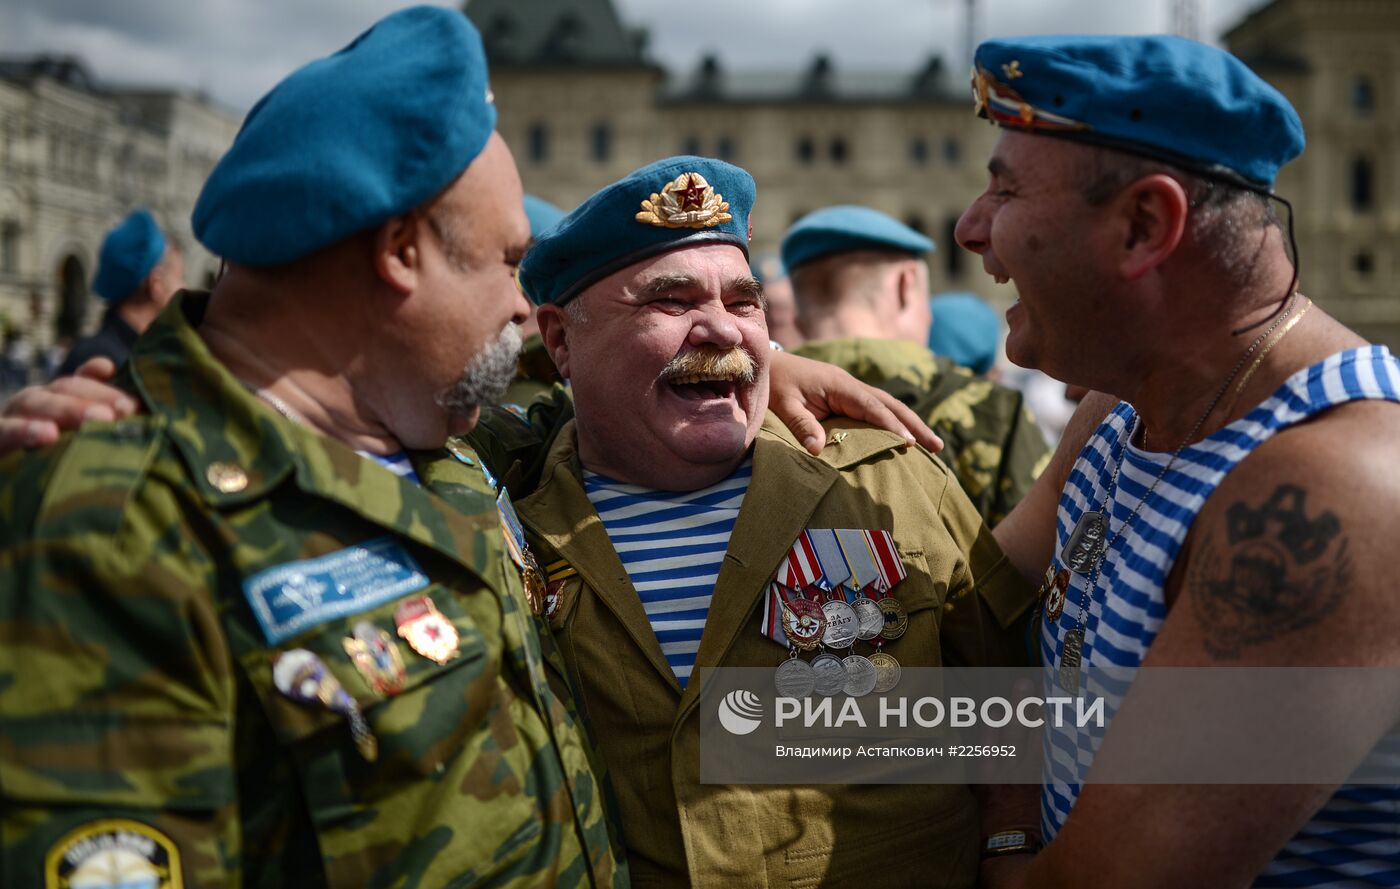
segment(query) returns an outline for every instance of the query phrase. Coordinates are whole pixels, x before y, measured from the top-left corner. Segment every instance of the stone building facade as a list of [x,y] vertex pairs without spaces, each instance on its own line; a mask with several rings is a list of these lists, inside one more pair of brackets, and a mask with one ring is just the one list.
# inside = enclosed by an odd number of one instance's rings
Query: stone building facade
[[[469,0],[464,8],[486,40],[503,133],[516,155],[526,188],[568,209],[602,185],[647,162],[674,153],[698,153],[730,159],[752,171],[760,188],[753,222],[756,253],[774,252],[786,226],[806,211],[834,203],[861,203],[876,207],[924,231],[940,245],[931,262],[933,290],[968,290],[1003,308],[1015,298],[1013,287],[995,285],[974,257],[954,247],[951,226],[982,187],[995,129],[972,115],[966,72],[945,70],[935,57],[917,71],[874,74],[844,71],[818,56],[803,71],[733,72],[712,56],[691,71],[667,71],[647,59],[644,34],[626,27],[610,0]],[[1274,0],[1225,34],[1225,43],[1295,102],[1308,128],[1308,150],[1281,177],[1277,190],[1295,202],[1304,292],[1363,334],[1398,348],[1400,340],[1400,171],[1400,0]]]
[[191,237],[189,217],[202,183],[237,131],[239,117],[194,94],[169,90],[114,90],[99,86],[75,58],[38,57],[0,60],[0,327],[18,328],[39,348],[62,336],[91,331],[101,318],[100,301],[89,291],[103,235],[130,209],[147,206],[185,252],[187,284],[204,286],[215,276],[219,264]]

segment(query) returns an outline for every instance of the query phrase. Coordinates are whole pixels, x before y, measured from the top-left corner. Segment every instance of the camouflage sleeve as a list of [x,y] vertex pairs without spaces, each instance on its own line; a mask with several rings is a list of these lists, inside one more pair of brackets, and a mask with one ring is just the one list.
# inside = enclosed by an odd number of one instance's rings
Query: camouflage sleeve
[[[185,886],[237,886],[240,854],[232,732],[234,691],[230,661],[216,610],[208,597],[199,594],[202,572],[216,570],[156,528],[133,534],[124,497],[150,457],[150,449],[123,441],[92,441],[94,435],[139,436],[133,421],[90,434],[82,457],[67,443],[45,452],[15,455],[0,464],[0,713],[0,886],[171,885],[150,879],[182,872]],[[142,536],[160,546],[142,545]]]
[[1028,644],[1030,626],[1035,612],[1036,592],[1018,573],[1002,551],[974,506],[956,485],[948,485],[939,506],[940,518],[964,557],[949,585],[940,631],[946,665],[961,667],[992,666],[1023,666],[1034,663],[1036,649]]

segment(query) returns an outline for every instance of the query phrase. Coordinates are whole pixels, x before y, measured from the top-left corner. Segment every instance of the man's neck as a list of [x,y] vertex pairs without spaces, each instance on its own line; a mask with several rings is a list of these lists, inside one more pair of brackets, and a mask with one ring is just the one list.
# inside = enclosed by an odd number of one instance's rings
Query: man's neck
[[238,379],[284,416],[359,451],[392,455],[403,447],[385,426],[369,415],[344,370],[353,366],[354,354],[340,354],[347,338],[327,335],[323,322],[306,318],[292,293],[276,298],[264,291],[255,295],[240,292],[240,285],[226,286],[227,278],[212,295],[199,332],[213,355]]
[[688,463],[674,458],[652,459],[636,454],[622,454],[590,445],[585,437],[579,436],[579,457],[582,468],[615,481],[660,491],[688,492],[702,490],[723,481],[735,472],[752,453],[752,445],[731,460],[710,464]]
[[147,299],[137,296],[119,303],[114,309],[116,315],[134,331],[139,335],[145,331],[159,314],[160,309]]
[[803,324],[809,342],[858,337],[880,339],[899,339],[897,333],[890,324],[883,322],[872,313],[859,310],[838,311]]

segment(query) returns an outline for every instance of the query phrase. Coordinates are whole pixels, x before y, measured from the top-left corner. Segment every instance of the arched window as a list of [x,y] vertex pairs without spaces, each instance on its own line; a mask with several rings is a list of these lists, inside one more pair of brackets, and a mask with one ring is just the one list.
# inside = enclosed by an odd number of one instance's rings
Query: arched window
[[830,157],[833,163],[837,165],[844,165],[848,158],[848,146],[846,140],[842,137],[838,136],[833,138],[830,144]]
[[959,280],[963,271],[964,251],[956,244],[955,231],[959,219],[958,215],[952,215],[946,220],[943,235],[943,241],[940,246],[943,254],[946,275],[949,281]]
[[1353,79],[1352,98],[1352,104],[1355,111],[1361,116],[1369,116],[1374,110],[1375,104],[1374,85],[1370,77],[1366,75],[1358,75]]
[[59,273],[61,289],[60,311],[56,320],[56,332],[59,337],[75,338],[81,334],[87,311],[88,299],[86,276],[83,265],[77,257],[71,255],[62,262]]
[[927,163],[929,151],[927,140],[921,136],[916,136],[911,139],[909,145],[909,159],[911,163],[916,166],[923,166]]
[[611,159],[612,151],[612,128],[605,120],[594,124],[591,136],[592,156],[595,163],[602,164],[606,163]]
[[815,144],[813,140],[810,136],[801,136],[795,144],[795,152],[797,160],[804,165],[811,165],[815,158]]

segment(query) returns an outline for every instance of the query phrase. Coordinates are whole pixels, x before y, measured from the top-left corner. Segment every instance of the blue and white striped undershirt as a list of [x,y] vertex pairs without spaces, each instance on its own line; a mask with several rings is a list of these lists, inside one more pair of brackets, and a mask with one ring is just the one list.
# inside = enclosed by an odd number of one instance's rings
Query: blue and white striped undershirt
[[[1183,451],[1141,506],[1134,521],[1119,532],[1170,457],[1145,451],[1126,441],[1137,417],[1131,405],[1120,404],[1094,435],[1074,466],[1058,505],[1055,572],[1063,568],[1059,555],[1083,512],[1100,507],[1118,461],[1125,459],[1110,508],[1110,535],[1120,533],[1105,557],[1098,586],[1101,602],[1092,601],[1085,617],[1084,663],[1097,667],[1139,667],[1166,618],[1164,585],[1196,514],[1231,469],[1277,432],[1338,404],[1369,398],[1400,402],[1400,363],[1382,346],[1345,351],[1294,374],[1270,397],[1247,415]],[[1254,887],[1400,886],[1400,786],[1343,786],[1270,863],[1254,883]],[[1055,732],[1046,732],[1042,819],[1047,842],[1064,825],[1104,733]],[[1077,625],[1087,578],[1072,572],[1063,612],[1056,624],[1042,623],[1042,659],[1052,666],[1061,663],[1063,636]],[[1110,717],[1126,689],[1093,684],[1090,690],[1105,696]]]
[[693,669],[719,570],[753,472],[750,459],[727,478],[715,485],[693,492],[661,491],[619,482],[595,473],[584,471],[585,492],[598,513],[640,599],[665,656],[683,689]]
[[406,450],[401,450],[393,454],[386,455],[376,454],[366,451],[357,451],[360,455],[377,463],[396,475],[421,485],[421,481],[416,472]]

